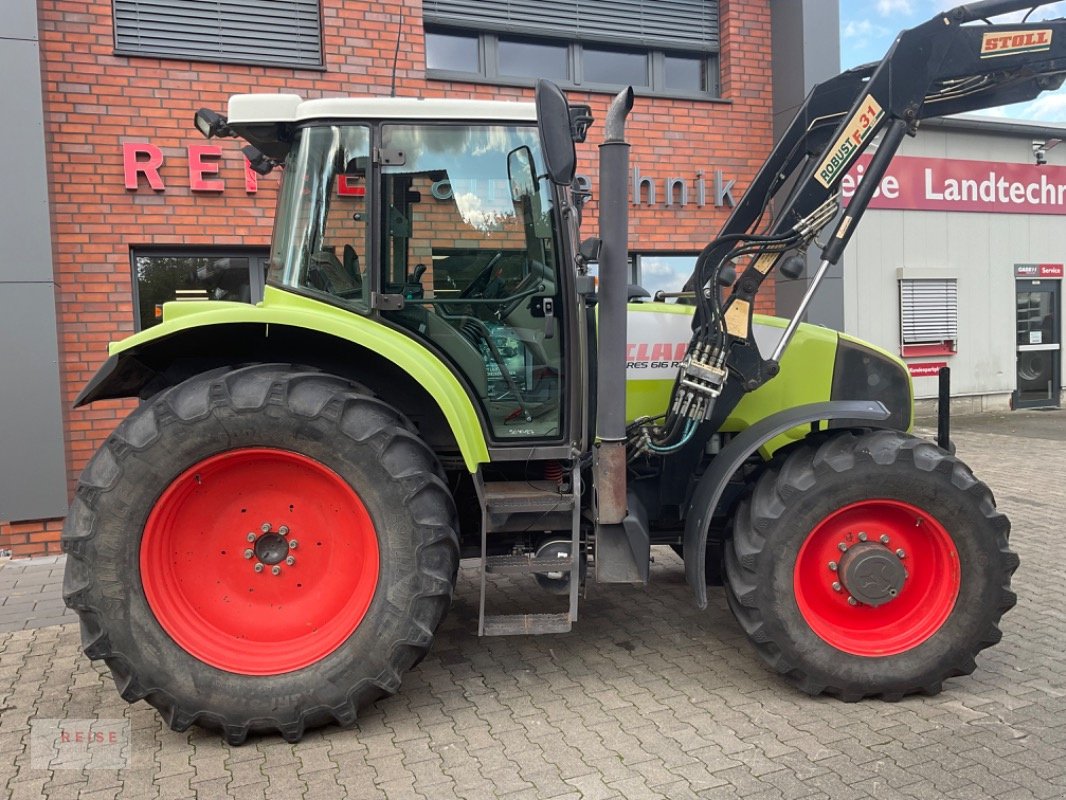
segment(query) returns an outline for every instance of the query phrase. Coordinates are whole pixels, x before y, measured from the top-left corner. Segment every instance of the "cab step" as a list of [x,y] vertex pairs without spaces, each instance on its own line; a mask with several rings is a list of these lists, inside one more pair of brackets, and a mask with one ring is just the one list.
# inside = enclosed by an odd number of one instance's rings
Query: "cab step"
[[490,636],[550,634],[570,632],[572,624],[568,613],[549,614],[488,615],[484,617],[483,635]]
[[486,557],[485,568],[487,572],[499,574],[528,574],[567,571],[571,568],[572,561],[571,557],[559,558],[535,558],[532,553],[521,554]]
[[574,503],[573,494],[561,492],[557,484],[550,481],[507,481],[484,483],[484,501],[486,509],[491,513],[527,513],[572,510]]
[[[566,633],[577,619],[580,553],[580,512],[581,480],[580,465],[575,461],[571,469],[568,491],[563,491],[561,485],[553,481],[486,481],[480,472],[475,475],[475,486],[481,506],[482,517],[478,635],[509,635]],[[569,609],[567,613],[535,613],[504,615],[486,613],[489,573],[506,574],[566,573],[570,576]],[[558,531],[570,527],[569,556],[536,558],[533,553],[488,556],[488,538],[490,534],[507,531],[550,530]],[[534,599],[534,607],[544,607]]]

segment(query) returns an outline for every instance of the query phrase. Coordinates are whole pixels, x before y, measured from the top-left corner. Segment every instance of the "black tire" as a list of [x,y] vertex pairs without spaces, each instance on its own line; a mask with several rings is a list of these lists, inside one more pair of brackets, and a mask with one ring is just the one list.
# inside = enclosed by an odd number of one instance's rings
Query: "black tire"
[[[1000,641],[999,619],[1016,603],[1009,584],[1019,558],[1008,549],[1009,520],[997,511],[991,491],[961,461],[932,443],[893,430],[858,434],[847,432],[799,446],[765,471],[735,517],[733,538],[726,548],[727,596],[731,609],[764,662],[810,696],[825,692],[849,702],[873,696],[895,701],[910,693],[936,694],[946,678],[972,673],[977,652]],[[917,644],[893,655],[856,655],[832,645],[813,630],[797,603],[797,561],[802,546],[823,519],[850,504],[880,501],[907,503],[939,522],[958,552],[958,595],[942,625]]]
[[[289,741],[298,741],[308,729],[330,723],[352,727],[360,708],[399,689],[402,674],[423,658],[450,604],[458,566],[457,520],[453,502],[437,459],[398,412],[346,380],[285,365],[259,365],[198,375],[157,395],[134,411],[105,442],[83,471],[63,533],[63,549],[68,555],[64,584],[65,602],[80,615],[84,653],[107,662],[122,697],[131,703],[143,698],[159,710],[169,726],[179,732],[194,724],[221,731],[228,743],[241,744],[250,733],[279,733]],[[181,648],[161,626],[146,597],[139,561],[146,520],[165,489],[191,466],[217,454],[242,448],[265,448],[298,454],[328,468],[357,493],[372,521],[379,554],[377,582],[362,621],[338,647],[310,665],[280,674],[241,674],[213,667]]]

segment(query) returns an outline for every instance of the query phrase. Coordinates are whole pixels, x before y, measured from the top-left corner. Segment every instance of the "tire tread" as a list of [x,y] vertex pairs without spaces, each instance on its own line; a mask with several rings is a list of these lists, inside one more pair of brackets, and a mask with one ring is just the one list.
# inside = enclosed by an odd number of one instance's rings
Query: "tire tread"
[[[875,696],[892,702],[913,693],[932,695],[941,691],[944,679],[974,672],[977,652],[997,643],[1002,636],[999,626],[1000,616],[1014,606],[1017,598],[1010,588],[1010,580],[1020,561],[1008,546],[1010,524],[1005,515],[997,511],[991,491],[959,459],[934,444],[897,431],[883,430],[860,434],[849,431],[826,437],[815,437],[794,447],[782,458],[772,463],[764,472],[747,500],[740,502],[734,522],[733,535],[725,547],[726,597],[735,617],[764,662],[809,695],[830,694],[848,703]],[[781,648],[771,639],[760,604],[758,566],[763,559],[779,556],[768,549],[764,534],[790,512],[790,505],[816,485],[820,472],[846,473],[865,458],[883,467],[900,461],[912,463],[918,470],[943,472],[959,490],[970,496],[995,536],[995,545],[1001,555],[1002,573],[995,579],[1001,588],[1001,599],[970,652],[959,653],[943,665],[936,679],[883,691],[872,691],[840,681],[834,682],[817,681],[800,663],[790,663]]]
[[[290,742],[300,741],[306,730],[331,721],[345,728],[355,725],[359,708],[398,690],[402,674],[424,656],[451,601],[458,565],[457,514],[439,461],[405,417],[355,383],[332,375],[283,364],[256,364],[235,369],[224,368],[200,375],[161,392],[124,420],[103,444],[84,469],[62,535],[62,548],[69,558],[64,581],[64,600],[79,615],[85,655],[108,664],[120,695],[129,703],[144,699],[157,708],[171,729],[182,732],[194,724],[218,729],[229,744],[241,745],[251,733],[274,731]],[[407,603],[407,632],[388,645],[388,674],[356,683],[339,706],[303,708],[293,719],[225,719],[204,709],[182,707],[172,695],[159,687],[148,690],[139,685],[134,667],[114,648],[102,623],[108,609],[101,607],[95,575],[97,510],[101,498],[118,484],[126,462],[153,445],[168,425],[188,425],[206,418],[220,405],[243,413],[271,407],[306,418],[321,418],[333,424],[337,435],[373,444],[390,479],[406,487],[406,502],[413,520],[430,533],[416,548],[416,571],[405,580],[415,589]],[[383,458],[389,451],[397,451],[392,458]],[[416,498],[429,499],[414,506]]]

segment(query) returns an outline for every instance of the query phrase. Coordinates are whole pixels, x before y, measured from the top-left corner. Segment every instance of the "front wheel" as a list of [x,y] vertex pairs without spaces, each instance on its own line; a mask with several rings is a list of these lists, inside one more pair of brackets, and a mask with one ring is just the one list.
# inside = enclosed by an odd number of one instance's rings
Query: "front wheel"
[[991,493],[960,460],[933,444],[892,430],[862,434],[842,433],[815,444],[802,444],[761,476],[750,499],[740,505],[726,552],[727,594],[731,608],[764,661],[809,694],[829,693],[850,701],[873,695],[895,700],[914,692],[936,694],[946,678],[973,672],[976,653],[1000,640],[999,619],[1016,601],[1009,582],[1019,560],[1008,548],[1009,521],[997,511]]
[[258,365],[196,376],[141,405],[112,434],[84,470],[62,537],[68,559],[64,589],[66,601],[80,615],[85,652],[93,659],[105,659],[125,700],[147,699],[176,731],[195,723],[221,730],[228,741],[239,744],[251,732],[277,732],[297,741],[307,729],[330,722],[352,726],[359,708],[398,689],[401,675],[424,655],[451,599],[458,563],[455,509],[436,458],[397,411],[341,378],[279,365]]

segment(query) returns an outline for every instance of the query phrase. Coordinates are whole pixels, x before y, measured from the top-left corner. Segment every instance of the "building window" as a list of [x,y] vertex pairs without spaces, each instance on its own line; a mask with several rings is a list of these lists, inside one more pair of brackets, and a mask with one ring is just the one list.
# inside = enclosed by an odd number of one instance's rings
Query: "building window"
[[646,51],[626,50],[586,45],[581,48],[582,78],[585,83],[611,85],[609,84],[630,85],[637,87],[646,87],[650,84],[649,65],[649,55]]
[[547,79],[564,82],[569,79],[569,52],[565,44],[542,41],[513,39],[500,37],[498,41],[497,60],[498,71],[501,76]]
[[448,71],[471,72],[480,72],[479,36],[459,33],[430,31],[426,30],[426,53],[427,69]]
[[908,356],[946,355],[956,352],[958,333],[958,303],[957,282],[955,278],[899,279],[901,332],[901,355]]
[[664,54],[664,86],[667,91],[676,90],[699,92],[709,92],[705,59],[696,56],[684,55]]
[[313,68],[322,68],[320,0],[183,0],[179,2],[161,2],[157,0],[113,0],[115,52],[124,55]]
[[[650,253],[636,255],[636,283],[648,291],[653,299],[658,291],[673,293],[681,292],[694,269],[698,254],[661,254]],[[676,302],[676,298],[667,298],[666,302]]]
[[268,254],[267,249],[245,250],[221,250],[169,251],[152,248],[135,248],[131,253],[135,292],[135,325],[137,330],[142,330],[162,322],[162,307],[165,302],[220,300],[255,303],[262,299],[265,271]]
[[484,80],[508,84],[531,84],[537,78],[548,78],[568,88],[615,90],[619,86],[631,85],[646,92],[680,96],[705,97],[718,95],[717,54],[670,54],[657,50],[646,50],[551,40],[537,40],[509,37],[486,33],[474,36],[447,29],[426,28],[426,55],[427,75],[432,78],[462,80]]
[[549,15],[538,0],[423,0],[423,10],[426,27],[426,66],[430,78],[484,81],[523,85],[543,76],[571,88],[610,90],[628,84],[650,93],[697,97],[718,96],[718,3],[711,0],[673,0],[667,3],[650,0],[573,0],[553,4]]

